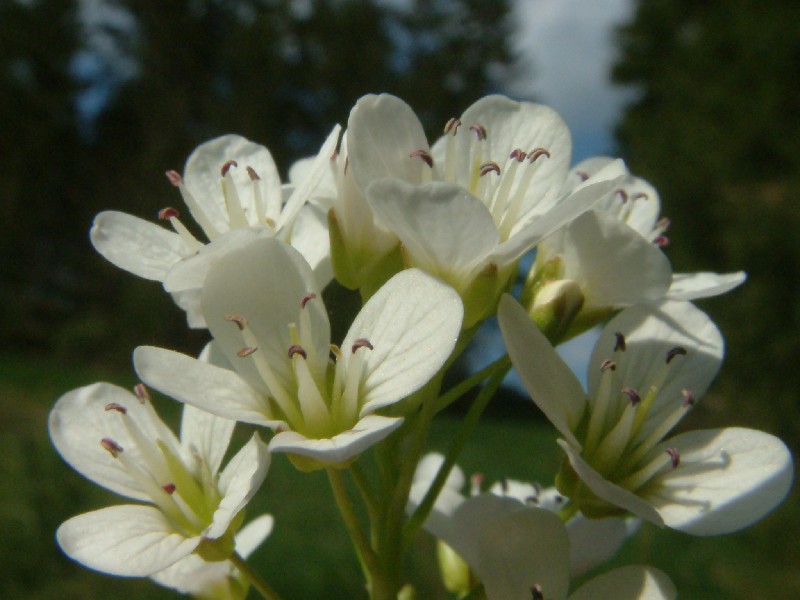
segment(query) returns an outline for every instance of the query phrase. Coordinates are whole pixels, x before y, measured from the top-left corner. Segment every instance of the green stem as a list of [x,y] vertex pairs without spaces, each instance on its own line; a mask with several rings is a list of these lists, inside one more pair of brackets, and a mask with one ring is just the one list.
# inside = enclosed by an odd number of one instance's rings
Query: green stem
[[333,494],[346,528],[356,550],[358,557],[368,581],[371,584],[375,578],[380,578],[380,570],[377,557],[366,538],[360,526],[356,512],[346,489],[342,472],[336,468],[328,467],[327,471]]
[[234,552],[229,558],[230,561],[261,595],[268,600],[281,600],[280,595],[276,592],[252,570],[245,560],[238,554]]
[[363,501],[366,505],[370,523],[377,523],[379,518],[379,508],[378,499],[366,475],[361,467],[360,463],[357,461],[350,465],[349,470]]
[[506,354],[463,381],[449,390],[434,402],[434,413],[438,413],[445,408],[458,399],[474,387],[478,385],[493,374],[498,368],[505,367],[507,371],[511,364],[508,355]]
[[482,414],[504,378],[510,369],[510,361],[505,357],[492,364],[495,370],[486,386],[481,390],[473,403],[447,453],[439,470],[423,500],[406,523],[403,533],[403,548],[407,548],[413,539],[417,531],[427,518],[453,467],[467,440],[477,425]]

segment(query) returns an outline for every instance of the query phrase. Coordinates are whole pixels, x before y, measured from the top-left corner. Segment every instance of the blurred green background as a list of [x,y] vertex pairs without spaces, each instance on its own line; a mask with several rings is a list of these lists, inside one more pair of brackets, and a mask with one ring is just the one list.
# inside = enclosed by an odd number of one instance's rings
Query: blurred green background
[[[198,0],[154,1],[0,0],[0,381],[0,559],[3,565],[2,598],[174,598],[147,582],[115,579],[85,571],[61,555],[52,538],[57,525],[72,514],[117,501],[70,471],[51,448],[46,431],[46,414],[60,393],[99,380],[131,385],[130,352],[137,345],[154,344],[194,353],[205,341],[204,333],[187,331],[182,316],[157,285],[122,273],[95,254],[86,237],[94,213],[104,209],[123,210],[150,220],[159,208],[180,203],[163,172],[180,168],[196,144],[221,133],[237,132],[267,145],[284,171],[293,160],[312,153],[334,122],[345,123],[350,106],[365,92],[388,91],[402,96],[418,111],[432,138],[445,121],[485,93],[505,90],[520,61],[509,44],[511,3],[497,0],[307,0]],[[800,76],[800,2],[650,0],[633,3],[630,21],[614,33],[617,56],[610,78],[632,92],[615,132],[618,154],[661,192],[664,211],[674,223],[667,252],[676,270],[748,271],[745,287],[701,305],[720,325],[729,346],[722,374],[684,427],[746,425],[780,435],[796,453],[800,443]],[[720,538],[700,539],[645,526],[613,564],[649,563],[668,572],[684,599],[800,598],[800,499],[796,490],[780,509],[752,529]],[[254,556],[254,564],[288,598],[356,598],[361,593],[357,565],[334,510],[323,476],[299,476],[279,457],[249,514],[267,511],[277,516],[275,534]],[[460,461],[467,471],[547,482],[559,464],[552,433],[530,404],[500,397]],[[408,562],[416,582],[433,577],[428,559],[432,541],[424,535]],[[438,425],[433,442],[442,450],[460,417],[456,410]],[[176,418],[177,404],[161,398],[158,409]]]

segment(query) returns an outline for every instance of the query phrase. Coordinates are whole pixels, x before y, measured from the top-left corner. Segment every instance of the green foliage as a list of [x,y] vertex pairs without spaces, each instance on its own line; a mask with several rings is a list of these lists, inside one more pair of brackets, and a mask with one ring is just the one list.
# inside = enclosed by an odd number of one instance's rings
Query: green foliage
[[797,368],[800,322],[800,242],[797,235],[800,220],[798,185],[800,181],[800,78],[800,5],[795,1],[718,0],[705,2],[685,0],[639,1],[633,21],[617,32],[621,54],[612,74],[616,82],[634,87],[636,94],[617,129],[617,138],[633,172],[651,181],[662,194],[662,202],[674,225],[668,252],[678,272],[708,267],[721,271],[744,269],[750,278],[743,288],[704,306],[719,324],[731,347],[723,372],[723,399],[706,410],[723,410],[741,424],[771,429],[795,447],[800,436],[800,372]]

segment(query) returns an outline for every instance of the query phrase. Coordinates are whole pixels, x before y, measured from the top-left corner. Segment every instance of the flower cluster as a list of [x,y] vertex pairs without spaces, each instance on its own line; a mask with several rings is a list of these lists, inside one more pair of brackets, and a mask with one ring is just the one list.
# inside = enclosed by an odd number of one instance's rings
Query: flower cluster
[[[439,555],[445,586],[458,595],[498,600],[671,599],[677,594],[667,575],[649,566],[627,566],[603,573],[571,591],[569,578],[604,564],[646,521],[696,535],[722,534],[750,526],[778,505],[791,487],[794,465],[785,444],[769,434],[740,427],[669,434],[709,387],[723,362],[723,338],[714,323],[690,301],[731,291],[746,279],[743,273],[674,274],[665,253],[667,226],[656,191],[617,160],[598,156],[570,168],[572,141],[563,120],[550,108],[493,95],[482,99],[444,125],[443,134],[431,144],[412,109],[396,96],[370,95],[357,101],[342,132],[336,125],[316,156],[297,163],[283,185],[268,149],[232,134],[203,143],[190,155],[183,174],[167,172],[197,226],[184,224],[178,210],[166,207],[157,215],[169,228],[112,210],[98,215],[90,232],[93,245],[107,260],[136,275],[161,282],[195,328],[206,328],[211,340],[200,357],[146,345],[133,351],[134,368],[140,380],[133,393],[103,382],[74,390],[59,398],[49,417],[50,435],[57,450],[80,474],[138,503],[107,508],[70,518],[56,533],[65,554],[92,569],[120,576],[139,576],[200,598],[243,599],[251,583],[265,598],[280,598],[243,560],[270,534],[274,521],[266,514],[243,526],[245,509],[266,476],[272,454],[284,454],[300,472],[324,470],[365,574],[370,598],[387,600],[411,595],[401,558],[421,526],[440,539]],[[513,364],[532,399],[560,433],[564,460],[551,488],[507,479],[483,489],[481,476],[472,476],[470,493],[464,496],[465,475],[455,464],[487,403]],[[487,319],[497,314],[508,355],[444,392],[443,376]],[[445,455],[424,455],[431,420],[453,400],[487,379]],[[587,391],[555,351],[555,346],[597,325],[605,325],[591,357]],[[363,303],[343,339],[331,340],[331,320],[342,314],[322,299],[331,284],[358,291]],[[184,403],[179,437],[156,415],[148,388]],[[262,428],[222,467],[237,421]],[[510,295],[522,256],[533,250],[536,254],[518,300]],[[371,527],[368,536],[351,495],[357,489]],[[190,232],[199,227],[207,242]]]

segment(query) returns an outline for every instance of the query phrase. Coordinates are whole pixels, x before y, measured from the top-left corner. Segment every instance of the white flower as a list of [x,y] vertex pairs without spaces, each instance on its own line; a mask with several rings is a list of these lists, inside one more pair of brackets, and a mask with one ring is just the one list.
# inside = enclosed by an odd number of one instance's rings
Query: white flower
[[558,441],[570,460],[557,477],[558,490],[565,495],[588,517],[623,515],[626,511],[655,523],[698,535],[712,535],[738,530],[760,519],[783,500],[794,476],[791,455],[781,440],[763,432],[739,428],[687,432],[661,441],[705,391],[721,365],[723,346],[721,334],[707,316],[689,303],[671,301],[628,308],[609,322],[597,343],[590,362],[588,399],[581,385],[524,311],[510,296],[501,299],[499,314],[500,325],[509,355],[531,397],[566,439]]
[[342,138],[339,151],[333,164],[335,188],[330,200],[332,208],[329,214],[331,256],[337,281],[350,289],[365,289],[364,296],[368,297],[393,274],[402,268],[397,251],[399,244],[397,236],[376,219],[366,200],[364,193],[355,181],[352,170],[349,166],[348,135],[346,131]]
[[304,179],[289,186],[282,186],[273,159],[266,148],[237,135],[226,135],[201,144],[188,158],[183,178],[175,170],[167,173],[169,181],[178,188],[190,213],[209,241],[205,243],[195,238],[179,219],[179,212],[171,207],[159,211],[159,218],[169,222],[174,232],[142,219],[117,211],[100,212],[95,219],[90,236],[95,249],[116,266],[144,278],[163,282],[165,289],[186,312],[191,327],[204,327],[199,301],[200,289],[209,266],[217,257],[258,237],[278,237],[296,246],[317,270],[322,286],[330,279],[329,248],[325,207],[307,203],[316,190],[328,187],[329,163],[340,135],[338,126],[333,129],[310,168],[306,163],[294,171]]
[[[586,519],[579,511],[565,523],[569,540],[569,555],[570,575],[575,577],[603,563],[616,555],[625,540],[638,530],[639,519],[629,518]],[[519,503],[517,508],[536,507],[556,513],[564,507],[566,500],[555,488],[543,488],[539,485],[511,479],[504,479],[491,485],[488,492],[496,496],[515,500]],[[467,498],[462,493],[465,481],[464,474],[458,466],[454,466],[434,506],[429,522],[434,528],[443,527],[442,521],[449,518]],[[438,471],[443,459],[442,454],[430,453],[423,457],[416,470],[410,495],[409,512],[420,504]],[[477,474],[470,479],[470,496],[480,495],[481,476]],[[513,506],[507,503],[501,506]]]
[[151,576],[195,552],[222,561],[233,549],[233,535],[240,524],[241,511],[263,481],[270,463],[266,447],[256,435],[219,471],[220,465],[228,446],[234,423],[188,406],[184,409],[179,440],[157,416],[142,385],[137,387],[137,396],[112,384],[98,383],[71,391],[58,400],[49,416],[49,432],[56,449],[69,464],[84,476],[119,494],[148,504],[128,504],[101,509],[71,518],[60,526],[57,533],[58,543],[66,554],[89,568],[119,576]]
[[134,354],[135,367],[143,381],[165,393],[225,417],[275,428],[278,432],[269,444],[271,451],[287,452],[298,466],[309,469],[325,465],[346,463],[399,426],[403,418],[382,416],[375,412],[401,401],[427,383],[450,356],[461,327],[462,309],[458,295],[450,288],[416,269],[396,275],[369,300],[354,321],[340,349],[333,346],[335,360],[331,360],[330,326],[310,268],[296,250],[275,239],[261,239],[219,258],[209,271],[203,290],[203,310],[216,346],[233,370],[214,366],[171,351],[149,347],[138,348]]
[[465,328],[490,314],[499,294],[514,273],[513,262],[539,241],[578,215],[611,190],[624,172],[621,162],[614,163],[575,189],[565,189],[571,146],[569,133],[561,118],[549,108],[529,103],[518,103],[500,96],[490,96],[477,101],[462,116],[447,123],[444,136],[430,149],[419,121],[407,104],[391,95],[363,96],[352,110],[348,124],[349,169],[379,221],[400,239],[406,266],[419,267],[451,284],[465,300]]
[[[626,172],[626,176],[618,185],[614,192],[608,195],[593,208],[609,214],[636,231],[649,242],[662,249],[669,241],[664,235],[670,224],[668,218],[659,218],[660,210],[660,198],[654,187],[645,180]],[[721,274],[709,272],[673,274],[671,283],[665,297],[675,300],[692,300],[720,295],[737,287],[745,281],[746,273],[740,272]],[[606,157],[594,157],[582,161],[570,171],[568,185],[577,186],[608,166],[613,159]]]
[[547,334],[557,333],[549,329],[557,327],[562,338],[579,334],[609,315],[614,310],[644,302],[653,302],[663,299],[670,285],[672,276],[670,263],[661,250],[619,219],[605,211],[589,210],[539,244],[535,262],[529,274],[522,296],[523,305],[528,306],[530,315]]
[[[525,505],[515,498],[486,493],[465,499],[448,485],[443,491],[425,525],[426,529],[455,550],[469,565],[482,583],[488,600],[566,600],[590,600],[612,598],[619,600],[666,600],[676,598],[674,587],[666,575],[650,567],[624,567],[595,578],[568,596],[571,564],[570,551],[571,536],[557,515],[548,510]],[[422,499],[429,482],[417,481],[412,489],[412,501]],[[603,546],[604,540],[595,538],[594,542]]]
[[[249,589],[249,583],[229,561],[207,562],[194,553],[175,563],[171,566],[150,576],[158,584],[178,591],[183,594],[188,594],[208,600],[244,600]],[[270,535],[274,520],[270,515],[262,515],[244,526],[235,536],[235,552],[241,557],[245,559]]]

